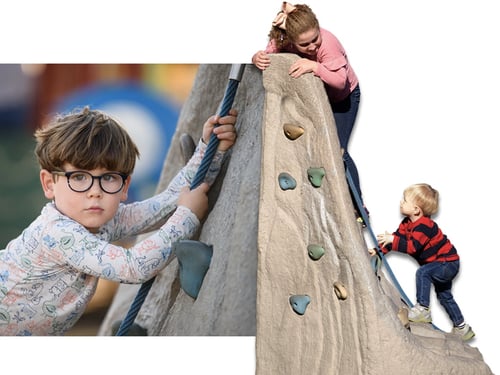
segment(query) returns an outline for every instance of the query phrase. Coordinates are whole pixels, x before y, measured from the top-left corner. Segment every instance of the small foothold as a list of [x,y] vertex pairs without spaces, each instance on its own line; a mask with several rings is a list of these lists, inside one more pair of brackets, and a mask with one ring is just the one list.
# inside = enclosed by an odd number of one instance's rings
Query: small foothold
[[310,302],[310,297],[307,295],[293,295],[295,296],[290,296],[289,301],[292,307],[292,308],[297,314],[302,315],[304,314],[307,307]]
[[309,244],[307,248],[309,257],[314,260],[318,260],[323,256],[325,252],[324,248],[318,245],[313,244]]
[[410,322],[408,316],[408,309],[401,307],[399,310],[397,315],[399,319],[405,328],[408,329],[410,328]]
[[185,164],[187,164],[191,158],[195,151],[196,147],[196,145],[193,139],[190,135],[186,133],[182,133],[179,140],[180,142],[181,153],[183,157]]
[[285,172],[282,172],[278,177],[280,188],[283,190],[292,190],[296,188],[296,180],[289,174]]
[[304,133],[304,129],[300,126],[288,123],[283,124],[283,129],[286,137],[291,140],[294,140],[298,138]]
[[308,176],[309,180],[313,186],[317,188],[321,186],[323,178],[325,175],[325,170],[322,166],[318,168],[309,168],[307,171]]
[[179,264],[179,276],[181,287],[189,296],[196,299],[197,297],[206,273],[209,267],[213,253],[213,247],[198,241],[190,240],[182,240],[173,243],[172,250],[177,257]]
[[335,282],[334,285],[334,290],[336,295],[338,299],[343,300],[345,300],[347,297],[347,290],[343,284],[339,282]]

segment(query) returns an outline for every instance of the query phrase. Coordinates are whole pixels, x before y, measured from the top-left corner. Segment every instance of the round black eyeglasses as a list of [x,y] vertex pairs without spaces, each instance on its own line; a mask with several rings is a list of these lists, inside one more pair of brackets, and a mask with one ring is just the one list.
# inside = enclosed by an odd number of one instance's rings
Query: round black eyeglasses
[[114,172],[105,173],[99,176],[95,176],[88,172],[84,171],[73,171],[67,172],[57,171],[53,171],[52,174],[66,177],[69,188],[76,192],[84,192],[90,190],[96,178],[99,182],[100,189],[109,194],[114,194],[119,192],[123,187],[128,176],[128,175],[122,173]]

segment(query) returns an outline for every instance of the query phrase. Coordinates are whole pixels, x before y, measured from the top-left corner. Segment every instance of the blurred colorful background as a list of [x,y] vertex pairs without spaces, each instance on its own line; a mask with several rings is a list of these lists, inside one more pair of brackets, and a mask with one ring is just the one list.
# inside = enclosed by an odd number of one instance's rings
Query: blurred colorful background
[[[118,119],[127,130],[138,146],[141,156],[137,163],[128,200],[136,200],[148,197],[154,193],[183,102],[189,94],[198,68],[197,64],[0,64],[0,169],[2,176],[0,183],[0,249],[5,248],[10,240],[18,236],[39,214],[43,205],[47,202],[41,190],[38,174],[39,170],[33,151],[34,145],[33,131],[57,113],[62,113],[86,106],[104,111]],[[116,284],[100,280],[98,290],[85,315],[69,334],[74,335],[94,335],[116,289]]]

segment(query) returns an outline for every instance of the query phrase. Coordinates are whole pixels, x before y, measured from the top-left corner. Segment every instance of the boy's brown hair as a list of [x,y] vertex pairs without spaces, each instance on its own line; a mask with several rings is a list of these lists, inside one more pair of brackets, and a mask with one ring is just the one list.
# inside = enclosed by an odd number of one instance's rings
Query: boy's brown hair
[[430,217],[432,215],[436,214],[439,208],[439,192],[428,184],[424,183],[420,183],[418,184],[414,184],[408,187],[404,191],[404,198],[413,201],[422,211],[424,216]]
[[63,164],[67,162],[80,169],[89,170],[101,168],[122,173],[129,175],[133,172],[139,152],[137,147],[123,127],[115,120],[101,111],[90,109],[86,106],[83,110],[64,115],[57,115],[52,122],[36,131],[34,135],[37,143],[35,149],[35,153],[41,168],[50,171],[61,171]]

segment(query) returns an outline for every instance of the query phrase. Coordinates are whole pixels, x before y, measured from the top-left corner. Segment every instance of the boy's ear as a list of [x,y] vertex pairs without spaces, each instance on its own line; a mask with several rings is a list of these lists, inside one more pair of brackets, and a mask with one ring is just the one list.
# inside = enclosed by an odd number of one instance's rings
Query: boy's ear
[[422,210],[419,206],[415,206],[414,209],[414,213],[417,217],[419,215],[423,212]]
[[55,198],[54,191],[54,175],[48,171],[44,169],[43,168],[40,172],[40,179],[42,187],[44,194],[47,199],[52,200]]
[[126,201],[128,197],[128,191],[130,184],[131,180],[131,176],[129,175],[126,179],[124,185],[124,186],[121,193],[121,201]]

